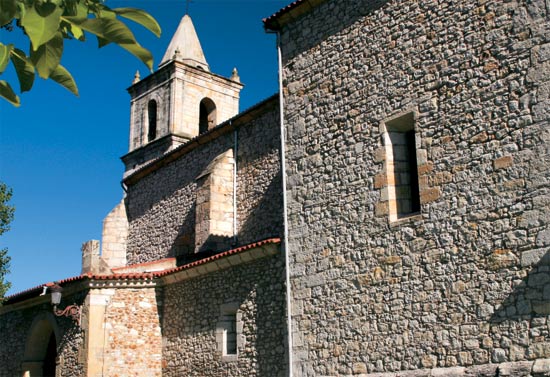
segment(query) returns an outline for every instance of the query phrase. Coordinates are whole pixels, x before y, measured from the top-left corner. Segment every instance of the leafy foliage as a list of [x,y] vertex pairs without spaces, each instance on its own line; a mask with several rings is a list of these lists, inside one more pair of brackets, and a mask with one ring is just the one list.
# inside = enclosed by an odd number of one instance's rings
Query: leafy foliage
[[[72,39],[84,42],[89,33],[97,38],[99,47],[114,43],[131,53],[145,64],[152,70],[153,60],[151,53],[140,45],[129,28],[120,18],[132,21],[141,25],[158,37],[162,31],[154,18],[143,10],[132,8],[108,8],[102,0],[0,0],[0,29],[9,30],[13,29],[13,24],[22,29],[30,41],[29,54],[11,44],[7,45],[0,43],[0,76],[12,62],[16,72],[21,92],[29,91],[33,86],[35,74],[44,79],[52,79],[76,95],[78,91],[75,81],[67,69],[60,64],[62,58],[65,40]],[[9,83],[0,79],[0,96],[16,106],[20,106],[20,100]]]
[[11,288],[11,283],[4,280],[6,275],[9,273],[10,262],[10,258],[7,254],[8,251],[6,247],[0,250],[0,307],[6,292]]
[[[0,235],[9,230],[11,221],[13,220],[15,208],[8,204],[12,196],[12,190],[3,183],[0,182]],[[9,266],[10,258],[7,254],[7,249],[0,249],[0,302],[11,285],[10,283],[4,280],[7,273],[9,273]]]

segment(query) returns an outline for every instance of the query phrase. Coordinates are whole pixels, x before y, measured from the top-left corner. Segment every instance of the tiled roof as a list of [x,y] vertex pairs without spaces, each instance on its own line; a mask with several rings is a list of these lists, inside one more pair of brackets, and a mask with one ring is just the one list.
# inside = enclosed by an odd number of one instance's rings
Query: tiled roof
[[[57,281],[59,285],[64,286],[76,282],[87,280],[149,280],[162,277],[199,266],[214,261],[260,247],[271,244],[280,244],[281,238],[270,238],[223,252],[203,259],[174,268],[162,271],[142,273],[119,273],[103,275],[89,273]],[[55,283],[49,282],[6,297],[3,305],[8,305],[12,303],[19,302],[39,295],[43,292],[43,288],[51,286]]]
[[290,11],[303,3],[304,3],[308,0],[297,0],[282,8],[272,15],[268,17],[263,19],[264,24],[268,24],[273,21],[273,20]]
[[296,0],[278,11],[272,15],[264,19],[263,20],[264,26],[266,30],[277,30],[281,27],[280,21],[282,17],[288,14],[292,11],[298,8],[303,5],[307,5],[310,7],[306,7],[306,11],[311,9],[325,0]]
[[234,249],[205,258],[182,266],[175,268],[163,271],[156,272],[156,277],[160,277],[164,276],[181,271],[194,267],[232,255],[263,246],[269,244],[277,244],[281,242],[280,238],[272,238],[247,245]]

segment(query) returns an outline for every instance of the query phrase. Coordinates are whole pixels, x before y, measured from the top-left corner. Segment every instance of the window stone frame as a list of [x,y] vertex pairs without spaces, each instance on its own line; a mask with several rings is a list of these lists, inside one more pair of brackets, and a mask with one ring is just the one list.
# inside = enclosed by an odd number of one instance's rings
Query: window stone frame
[[[219,319],[216,326],[216,337],[217,349],[222,361],[231,362],[238,361],[239,359],[240,350],[244,344],[243,325],[243,318],[239,303],[231,302],[233,303],[227,303],[220,306],[220,312]],[[224,319],[228,315],[235,315],[236,321],[236,354],[227,354],[226,351],[226,335],[225,337],[227,327],[226,322]]]

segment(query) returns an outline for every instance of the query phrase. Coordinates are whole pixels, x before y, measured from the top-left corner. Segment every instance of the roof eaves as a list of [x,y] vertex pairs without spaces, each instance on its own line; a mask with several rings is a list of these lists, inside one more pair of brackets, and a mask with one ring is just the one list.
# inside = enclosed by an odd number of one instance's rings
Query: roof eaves
[[[201,266],[220,259],[246,252],[246,251],[274,244],[281,244],[281,238],[270,238],[233,249],[178,267],[162,271],[138,273],[122,273],[106,275],[94,274],[89,273],[57,281],[56,283],[62,286],[86,280],[92,281],[123,280],[151,280],[163,277],[196,267]],[[44,288],[52,286],[54,282],[50,282],[17,293],[6,297],[4,301],[3,305],[9,305],[42,295]]]
[[296,0],[290,4],[268,17],[263,19],[264,27],[266,30],[270,30],[275,31],[279,30],[290,21],[297,18],[303,14],[307,13],[320,4],[327,0]]
[[280,238],[273,238],[260,241],[240,247],[226,251],[194,262],[189,263],[185,265],[163,271],[155,272],[156,277],[162,277],[179,272],[195,267],[209,263],[226,257],[239,254],[247,251],[253,249],[262,247],[267,245],[274,244],[280,244],[281,240]]
[[[3,305],[6,305],[24,300],[34,297],[42,295],[44,291],[44,287],[49,287],[54,285],[54,282],[50,282],[22,291],[6,297],[4,299]],[[64,285],[70,283],[82,281],[89,278],[89,275],[85,274],[61,280],[56,282],[56,283],[60,285]]]

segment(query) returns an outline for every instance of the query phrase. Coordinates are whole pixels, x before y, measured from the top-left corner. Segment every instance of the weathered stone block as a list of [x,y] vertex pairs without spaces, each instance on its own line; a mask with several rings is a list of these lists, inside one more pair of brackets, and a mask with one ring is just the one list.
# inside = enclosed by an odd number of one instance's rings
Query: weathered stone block
[[513,165],[513,158],[510,156],[505,156],[494,160],[493,162],[493,166],[495,170],[507,168]]
[[539,359],[534,362],[532,369],[533,374],[538,375],[536,374],[543,376],[550,376],[550,359]]
[[421,204],[425,204],[433,202],[437,200],[441,197],[441,192],[440,188],[436,187],[434,188],[424,189],[420,191],[420,200]]

